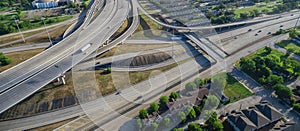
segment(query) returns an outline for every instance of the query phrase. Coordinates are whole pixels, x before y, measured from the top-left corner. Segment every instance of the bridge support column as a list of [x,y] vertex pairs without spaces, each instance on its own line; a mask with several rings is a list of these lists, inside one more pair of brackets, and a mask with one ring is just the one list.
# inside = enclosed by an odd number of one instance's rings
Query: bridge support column
[[59,83],[61,81],[64,86],[66,83],[65,79],[65,75],[62,75],[58,77],[57,80]]
[[65,79],[65,75],[63,75],[62,77],[61,75],[62,84],[65,85],[66,83]]

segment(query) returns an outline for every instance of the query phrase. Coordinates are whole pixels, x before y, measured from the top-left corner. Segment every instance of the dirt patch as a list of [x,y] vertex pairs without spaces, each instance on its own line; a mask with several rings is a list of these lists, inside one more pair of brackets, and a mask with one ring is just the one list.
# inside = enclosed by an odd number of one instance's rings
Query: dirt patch
[[171,58],[171,56],[163,52],[159,52],[159,53],[150,54],[140,55],[133,58],[129,58],[125,60],[119,61],[117,61],[115,65],[126,66],[129,64],[131,68],[132,67],[136,67],[150,65],[156,64],[167,60]]

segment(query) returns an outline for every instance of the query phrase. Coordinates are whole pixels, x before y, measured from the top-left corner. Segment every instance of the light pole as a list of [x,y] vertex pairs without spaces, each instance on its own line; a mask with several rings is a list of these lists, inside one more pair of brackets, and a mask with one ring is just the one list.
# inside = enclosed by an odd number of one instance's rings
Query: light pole
[[[172,32],[173,33],[172,36],[173,34],[172,39],[172,57],[174,57],[174,42],[175,34],[174,36],[175,32],[174,34],[175,29],[173,27]],[[172,21],[173,26],[175,26],[175,21]]]
[[49,33],[47,27],[46,29],[45,20],[44,22],[45,18],[44,17],[40,18],[42,19],[44,26],[44,27],[46,31],[50,42],[50,46],[53,46],[53,44]]
[[17,19],[15,18],[17,17],[14,17],[15,21],[16,24],[20,35],[21,35],[23,41],[25,44],[25,39],[18,25],[19,20]]
[[296,22],[294,29],[296,29],[297,26],[300,18],[300,14]]

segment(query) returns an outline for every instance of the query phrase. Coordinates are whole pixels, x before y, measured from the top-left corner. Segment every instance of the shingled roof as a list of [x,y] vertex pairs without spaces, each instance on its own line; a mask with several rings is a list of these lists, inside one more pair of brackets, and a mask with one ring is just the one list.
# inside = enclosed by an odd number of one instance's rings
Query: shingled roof
[[229,120],[234,123],[236,127],[243,131],[252,131],[258,128],[246,117],[243,114],[239,113],[235,113],[237,114],[232,114],[229,116],[228,117]]
[[268,124],[269,124],[270,120],[267,118],[261,113],[255,109],[254,108],[248,109],[242,110],[242,111],[250,121],[256,125],[256,127],[260,128]]
[[234,112],[229,115],[228,114],[228,119],[232,125],[242,131],[251,131],[255,130],[260,129],[280,119],[283,115],[276,109],[273,106],[266,102],[262,102],[262,103],[255,105],[255,107],[251,107],[247,109],[245,109],[239,112]]
[[267,104],[261,104],[255,105],[258,110],[265,116],[270,120],[271,120],[271,122],[275,121],[279,119],[282,119],[280,118],[284,115],[281,113],[276,109],[272,106],[270,104],[266,103]]

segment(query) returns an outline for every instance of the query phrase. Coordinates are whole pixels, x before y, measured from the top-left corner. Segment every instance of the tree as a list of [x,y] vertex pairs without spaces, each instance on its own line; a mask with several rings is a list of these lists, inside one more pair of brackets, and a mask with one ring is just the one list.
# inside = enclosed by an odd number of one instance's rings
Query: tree
[[250,59],[242,58],[241,58],[240,62],[240,66],[243,71],[247,72],[251,72],[256,70],[256,65],[254,61]]
[[183,111],[179,111],[177,114],[177,116],[180,120],[182,123],[186,122],[186,118],[187,120],[186,115]]
[[141,120],[140,118],[137,118],[136,121],[139,129],[142,129],[142,125]]
[[270,2],[270,0],[265,0],[265,1],[267,4],[267,6]]
[[298,112],[300,112],[300,103],[297,103],[293,105],[293,108]]
[[200,78],[196,78],[194,81],[194,82],[197,86],[198,87],[205,85],[204,84],[204,80],[203,80]]
[[218,121],[217,113],[216,112],[212,112],[214,113],[211,113],[209,118],[206,122],[207,125],[212,126],[213,126],[214,122]]
[[249,13],[245,12],[241,13],[240,14],[240,18],[243,19],[247,19],[249,15]]
[[298,38],[299,32],[298,33],[296,29],[291,29],[289,32],[289,37],[294,38],[294,39]]
[[222,123],[218,120],[214,122],[212,126],[215,131],[221,131],[224,127]]
[[12,62],[11,59],[10,59],[7,57],[3,55],[5,54],[1,53],[0,54],[0,66],[4,66],[8,65]]
[[298,74],[297,73],[299,74],[300,72],[300,64],[298,63],[294,64],[293,65],[293,70],[294,74]]
[[272,72],[270,68],[265,66],[266,65],[261,65],[263,66],[257,66],[257,68],[256,72],[258,76],[262,77],[263,76],[267,78],[268,77],[272,74]]
[[174,128],[173,131],[184,131],[184,129],[182,128]]
[[87,2],[82,2],[81,7],[85,9],[87,9],[88,5]]
[[196,115],[200,116],[198,115],[200,115],[202,111],[200,106],[196,105],[193,107],[196,113]]
[[156,131],[158,127],[158,124],[154,122],[152,123],[153,131]]
[[253,15],[256,17],[260,15],[261,13],[259,10],[255,9],[253,11]]
[[265,59],[266,66],[271,67],[274,69],[275,68],[279,65],[280,61],[280,57],[279,57],[275,55],[272,54],[268,55]]
[[219,104],[220,101],[219,100],[216,96],[212,95],[207,96],[207,99],[205,101],[205,106],[209,107],[211,109],[216,108]]
[[155,112],[159,110],[160,107],[159,106],[157,103],[154,102],[150,104],[150,110],[151,112]]
[[277,84],[283,84],[283,77],[281,76],[279,76],[271,74],[268,78],[267,77],[266,84],[269,86],[273,86]]
[[281,84],[278,84],[273,87],[275,91],[275,94],[280,98],[288,98],[288,99],[292,96],[292,92],[291,89]]
[[188,116],[191,120],[192,119],[196,118],[196,113],[194,109],[192,108],[194,107],[188,107],[187,110],[186,114],[188,114]]
[[140,119],[144,119],[147,118],[147,114],[148,114],[147,110],[143,109],[139,111],[139,117]]
[[169,117],[165,117],[163,120],[163,123],[165,127],[169,127],[171,120]]
[[270,54],[272,50],[271,48],[266,46],[264,49],[267,54]]
[[194,91],[197,87],[197,86],[194,82],[191,82],[187,83],[185,87],[187,91]]
[[69,8],[76,8],[76,4],[73,2],[69,2],[67,6]]
[[171,92],[170,97],[171,98],[176,100],[179,96],[179,94],[175,92]]
[[202,131],[202,128],[200,127],[201,126],[195,123],[190,123],[188,126],[188,130],[191,131]]
[[166,105],[169,101],[169,97],[167,96],[161,96],[160,98],[160,102],[162,105]]

